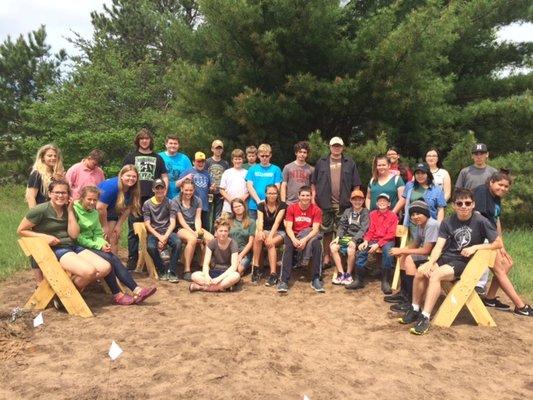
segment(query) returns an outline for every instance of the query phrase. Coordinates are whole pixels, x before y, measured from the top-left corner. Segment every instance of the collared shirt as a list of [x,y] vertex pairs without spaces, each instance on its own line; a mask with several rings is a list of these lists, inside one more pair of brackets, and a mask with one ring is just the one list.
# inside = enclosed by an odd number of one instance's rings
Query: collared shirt
[[[447,204],[445,199],[444,194],[441,188],[437,186],[432,184],[425,190],[423,194],[423,198],[429,207],[430,215],[433,219],[437,219],[437,216],[439,208],[445,208]],[[411,195],[414,190],[414,181],[411,181],[406,184],[403,196],[406,200],[405,206],[405,210],[403,222],[404,227],[410,225],[409,209],[411,201]]]
[[388,242],[395,239],[396,232],[396,228],[398,224],[398,217],[396,214],[389,210],[382,212],[378,210],[374,210],[369,213],[370,221],[370,225],[368,231],[364,236],[364,240],[369,241],[376,241],[380,247],[381,247]]
[[72,193],[72,197],[76,200],[82,197],[80,193],[82,188],[86,186],[96,186],[100,183],[105,179],[104,173],[100,167],[95,167],[94,169],[90,169],[86,167],[85,163],[82,161],[71,166],[66,173],[65,177],[70,186]]

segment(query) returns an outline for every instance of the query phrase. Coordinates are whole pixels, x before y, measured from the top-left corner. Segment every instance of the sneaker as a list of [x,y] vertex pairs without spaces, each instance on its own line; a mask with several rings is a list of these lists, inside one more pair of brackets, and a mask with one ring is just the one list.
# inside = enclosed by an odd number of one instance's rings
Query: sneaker
[[420,315],[414,326],[410,329],[410,333],[417,335],[422,335],[426,333],[428,331],[430,324],[429,318],[424,316],[425,315],[420,314]]
[[482,298],[482,300],[485,306],[495,308],[498,310],[505,311],[509,311],[511,307],[507,304],[505,304],[498,300],[498,297],[493,298],[495,299]]
[[324,293],[325,291],[322,281],[318,278],[314,278],[310,286],[318,293]]
[[355,280],[354,278],[351,283],[345,285],[345,289],[350,290],[355,290],[364,288],[364,284],[362,279],[357,276],[355,276]]
[[343,281],[344,277],[344,274],[342,273],[338,273],[336,277],[333,279],[332,280],[332,284],[337,285],[341,285]]
[[131,296],[127,294],[123,294],[120,296],[114,296],[113,299],[113,303],[119,305],[130,305],[134,303],[135,301],[134,297]]
[[183,277],[182,279],[188,282],[190,282],[193,280],[191,279],[192,275],[190,271],[187,271],[183,273]]
[[277,292],[280,293],[287,293],[289,288],[287,283],[282,281],[278,283],[277,288]]
[[127,264],[127,269],[131,271],[136,270],[137,264],[137,260],[133,259],[128,259]]
[[265,286],[270,286],[268,287],[274,286],[276,285],[278,281],[278,277],[277,274],[273,273],[271,274],[270,274],[265,284]]
[[134,297],[134,301],[137,305],[141,303],[146,299],[151,296],[155,293],[157,289],[156,287],[151,287],[153,288],[141,288],[141,290]]
[[175,272],[168,272],[168,281],[171,283],[178,283],[179,281],[179,279]]
[[515,315],[526,316],[533,316],[533,308],[528,304],[527,303],[524,307],[520,308],[515,307],[514,312]]
[[476,286],[475,288],[475,292],[476,291],[478,295],[485,295],[485,288],[480,286]]
[[405,302],[401,303],[392,304],[390,307],[390,310],[394,312],[402,313],[406,313],[411,307],[411,303]]
[[408,310],[403,317],[399,318],[398,322],[402,324],[409,324],[413,323],[417,321],[421,314],[421,312],[419,311],[414,311],[414,310],[411,305]]
[[168,272],[164,272],[162,273],[158,273],[158,279],[161,281],[168,281],[169,279],[169,277]]
[[259,284],[261,277],[260,267],[254,267],[253,270],[252,274],[251,281],[253,284]]
[[383,300],[386,302],[391,303],[402,303],[406,301],[406,300],[402,293],[401,292],[397,293],[398,294],[384,296]]
[[53,305],[56,310],[61,311],[66,311],[66,310],[63,304],[57,296],[54,296],[53,301]]
[[352,278],[351,274],[347,273],[345,273],[341,283],[343,285],[348,285],[352,283],[353,282],[353,278]]

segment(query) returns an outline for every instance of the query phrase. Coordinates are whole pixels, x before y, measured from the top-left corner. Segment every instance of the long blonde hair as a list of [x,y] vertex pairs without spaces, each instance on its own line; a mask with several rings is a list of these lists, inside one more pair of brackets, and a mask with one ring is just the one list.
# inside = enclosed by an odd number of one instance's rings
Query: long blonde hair
[[[62,156],[60,149],[56,145],[52,144],[47,144],[38,149],[36,156],[35,161],[32,167],[32,172],[37,171],[41,178],[41,191],[44,195],[48,196],[48,188],[55,174],[64,175],[64,170]],[[45,155],[48,150],[52,150],[56,153],[57,159],[55,166],[52,169],[44,163],[44,157]]]
[[121,178],[126,172],[133,171],[137,174],[137,180],[134,186],[130,187],[128,191],[131,195],[131,206],[130,204],[132,214],[136,216],[140,215],[141,211],[140,198],[141,200],[140,192],[140,188],[139,175],[137,170],[135,166],[131,164],[127,164],[123,166],[118,175],[118,193],[115,208],[118,215],[127,207],[125,204],[125,196],[123,190],[123,186]]

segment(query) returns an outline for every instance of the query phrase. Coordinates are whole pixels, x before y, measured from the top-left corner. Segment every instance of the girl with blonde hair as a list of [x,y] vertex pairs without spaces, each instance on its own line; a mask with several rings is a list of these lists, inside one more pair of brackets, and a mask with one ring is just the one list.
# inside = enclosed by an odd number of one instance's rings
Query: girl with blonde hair
[[48,201],[48,187],[53,180],[62,180],[64,175],[64,170],[61,152],[59,148],[53,144],[46,144],[37,151],[36,157],[28,180],[25,197],[29,207],[30,208]]

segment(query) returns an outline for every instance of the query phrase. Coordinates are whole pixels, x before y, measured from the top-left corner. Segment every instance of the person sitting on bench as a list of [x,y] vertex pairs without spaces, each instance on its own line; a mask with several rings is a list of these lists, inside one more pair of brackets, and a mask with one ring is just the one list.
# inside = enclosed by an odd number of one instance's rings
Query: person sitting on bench
[[[409,331],[414,334],[421,335],[429,330],[431,313],[440,295],[442,281],[453,281],[460,278],[470,259],[479,250],[497,250],[503,247],[502,241],[493,225],[482,215],[474,211],[475,206],[473,194],[470,189],[456,189],[452,199],[455,213],[444,219],[439,229],[439,236],[428,261],[419,267],[414,280],[412,305],[403,317],[398,320],[403,324],[416,324]],[[421,304],[425,295],[424,307],[421,312]],[[483,243],[486,239],[490,243]]]

